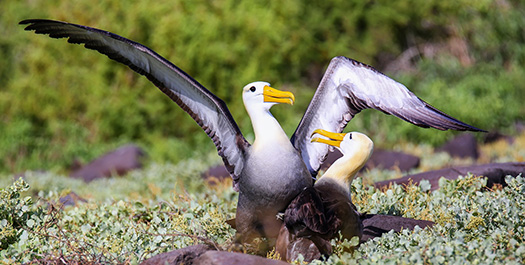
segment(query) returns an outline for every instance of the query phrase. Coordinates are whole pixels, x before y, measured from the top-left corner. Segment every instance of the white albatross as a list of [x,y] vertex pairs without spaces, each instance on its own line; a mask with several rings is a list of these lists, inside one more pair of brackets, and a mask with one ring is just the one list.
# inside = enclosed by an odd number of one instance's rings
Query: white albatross
[[404,86],[369,66],[345,57],[335,57],[331,62],[305,114],[290,141],[268,109],[276,103],[292,103],[292,93],[273,91],[266,82],[251,83],[243,88],[243,100],[254,129],[255,139],[252,145],[245,139],[226,106],[224,102],[176,66],[145,46],[109,32],[85,26],[44,19],[30,19],[19,22],[27,25],[24,30],[33,30],[38,34],[46,34],[53,38],[68,38],[69,43],[82,44],[87,48],[95,50],[145,76],[192,117],[204,130],[214,143],[234,181],[234,186],[239,192],[236,227],[246,240],[256,236],[276,237],[281,224],[275,218],[276,213],[285,209],[289,202],[306,187],[312,186],[312,180],[329,150],[328,146],[310,144],[310,136],[315,129],[320,128],[334,132],[341,132],[349,121],[362,109],[373,108],[398,117],[421,127],[431,127],[442,130],[447,129],[481,131],[434,108],[417,97]]

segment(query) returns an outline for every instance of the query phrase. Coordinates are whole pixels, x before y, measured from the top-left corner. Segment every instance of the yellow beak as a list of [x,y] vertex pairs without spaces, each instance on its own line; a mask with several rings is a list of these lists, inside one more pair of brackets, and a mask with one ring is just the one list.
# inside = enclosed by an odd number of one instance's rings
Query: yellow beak
[[311,136],[318,134],[327,137],[331,139],[327,139],[315,137],[311,138],[311,142],[317,142],[339,147],[346,134],[347,133],[335,133],[331,132],[321,129],[316,129],[312,134]]
[[284,103],[292,105],[294,104],[295,100],[293,93],[286,91],[281,91],[268,86],[265,86],[263,90],[264,102]]

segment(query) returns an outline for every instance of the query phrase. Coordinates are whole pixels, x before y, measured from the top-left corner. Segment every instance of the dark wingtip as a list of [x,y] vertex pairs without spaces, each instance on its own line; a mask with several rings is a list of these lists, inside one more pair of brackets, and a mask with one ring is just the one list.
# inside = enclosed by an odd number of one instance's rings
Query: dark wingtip
[[449,116],[449,117],[456,125],[460,126],[460,128],[454,130],[467,131],[478,132],[482,132],[487,133],[487,131],[470,125],[460,121],[456,119]]
[[463,131],[482,132],[487,133],[487,131],[470,125],[453,118],[451,118],[452,124],[454,124],[454,127],[444,127],[444,130],[448,130],[450,129],[459,131]]
[[27,19],[20,21],[18,24],[20,25],[31,24],[39,22],[48,21],[50,20],[42,19]]
[[[27,25],[24,29],[24,30],[29,31],[33,30],[38,31],[39,22],[40,23],[50,22],[57,23],[63,23],[65,22],[56,21],[45,19],[25,19],[27,20],[23,20],[18,23],[20,25]],[[40,32],[35,32],[38,33]]]
[[465,131],[480,132],[484,132],[486,133],[487,131],[473,126],[458,120],[449,116],[449,119],[459,127],[461,127],[454,130]]
[[478,128],[473,126],[468,125],[469,127],[469,129],[467,130],[477,132],[488,133],[488,131],[481,129]]
[[32,23],[32,21],[31,23],[32,19],[25,19],[27,20],[23,20],[18,23],[20,25],[22,25]]
[[486,131],[470,125],[459,120],[453,117],[434,107],[428,103],[422,100],[425,104],[427,109],[429,109],[435,113],[442,116],[442,118],[448,121],[444,123],[445,126],[440,130],[447,130],[449,129],[461,131],[486,132],[484,133],[488,132]]

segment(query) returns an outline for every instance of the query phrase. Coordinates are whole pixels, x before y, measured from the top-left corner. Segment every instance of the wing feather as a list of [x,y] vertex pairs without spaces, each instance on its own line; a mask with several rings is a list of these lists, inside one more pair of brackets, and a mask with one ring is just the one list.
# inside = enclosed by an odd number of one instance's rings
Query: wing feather
[[327,221],[327,219],[332,219],[333,212],[329,217],[325,209],[320,196],[314,187],[309,187],[302,191],[289,205],[285,211],[284,218],[284,224],[288,227],[289,231],[297,236],[306,236],[315,233],[323,235],[326,234],[333,229]]
[[314,144],[310,142],[310,137],[313,131],[319,128],[334,132],[342,132],[349,121],[362,110],[372,108],[397,117],[421,127],[427,128],[431,127],[441,130],[453,129],[458,130],[483,131],[458,120],[433,107],[415,95],[402,84],[397,82],[370,66],[345,57],[341,56],[333,58],[324,75],[313,98],[291,140],[294,147],[300,150],[302,157],[312,176],[316,175],[329,150],[329,145]]
[[19,24],[28,24],[24,30],[33,30],[38,34],[46,34],[53,38],[68,38],[68,43],[83,44],[86,48],[96,50],[114,60],[126,65],[138,73],[145,76],[193,118],[203,129],[212,140],[230,173],[234,179],[238,179],[244,163],[244,151],[249,145],[234,120],[225,103],[183,71],[147,47],[115,34],[105,31],[85,26],[58,21],[39,19],[22,20]]

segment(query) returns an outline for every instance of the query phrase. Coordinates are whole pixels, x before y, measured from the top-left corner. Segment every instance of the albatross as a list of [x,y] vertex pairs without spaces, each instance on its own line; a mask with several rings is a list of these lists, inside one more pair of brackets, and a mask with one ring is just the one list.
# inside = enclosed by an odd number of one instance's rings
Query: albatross
[[441,130],[451,129],[477,131],[481,130],[460,121],[436,109],[417,97],[404,86],[376,70],[370,66],[342,56],[332,59],[312,100],[290,141],[269,110],[274,104],[294,102],[293,94],[272,89],[268,82],[256,82],[246,85],[242,90],[243,101],[253,126],[255,139],[252,145],[245,139],[224,102],[179,68],[152,50],[143,45],[107,31],[81,25],[45,19],[30,19],[19,22],[26,25],[25,30],[33,30],[38,34],[46,34],[53,38],[67,38],[69,43],[82,44],[86,48],[95,50],[143,75],[190,115],[212,140],[225,165],[233,179],[234,187],[239,193],[236,221],[238,231],[246,241],[255,236],[276,237],[280,228],[280,223],[274,215],[285,209],[289,202],[306,187],[311,187],[320,165],[329,151],[328,147],[313,146],[310,142],[310,136],[314,129],[321,128],[335,132],[341,132],[349,121],[363,109],[372,108],[395,116],[421,127],[431,127]]
[[328,137],[328,139],[315,137],[310,141],[327,144],[340,150],[343,156],[335,161],[315,183],[313,187],[307,188],[294,199],[284,212],[282,226],[276,242],[276,250],[284,260],[292,261],[298,258],[299,254],[303,255],[307,262],[330,255],[332,251],[330,240],[337,237],[339,232],[345,238],[349,240],[355,236],[361,238],[363,231],[361,216],[352,202],[350,186],[356,174],[366,163],[373,151],[373,141],[364,134],[358,132],[342,133],[334,133],[319,129],[313,133]]

